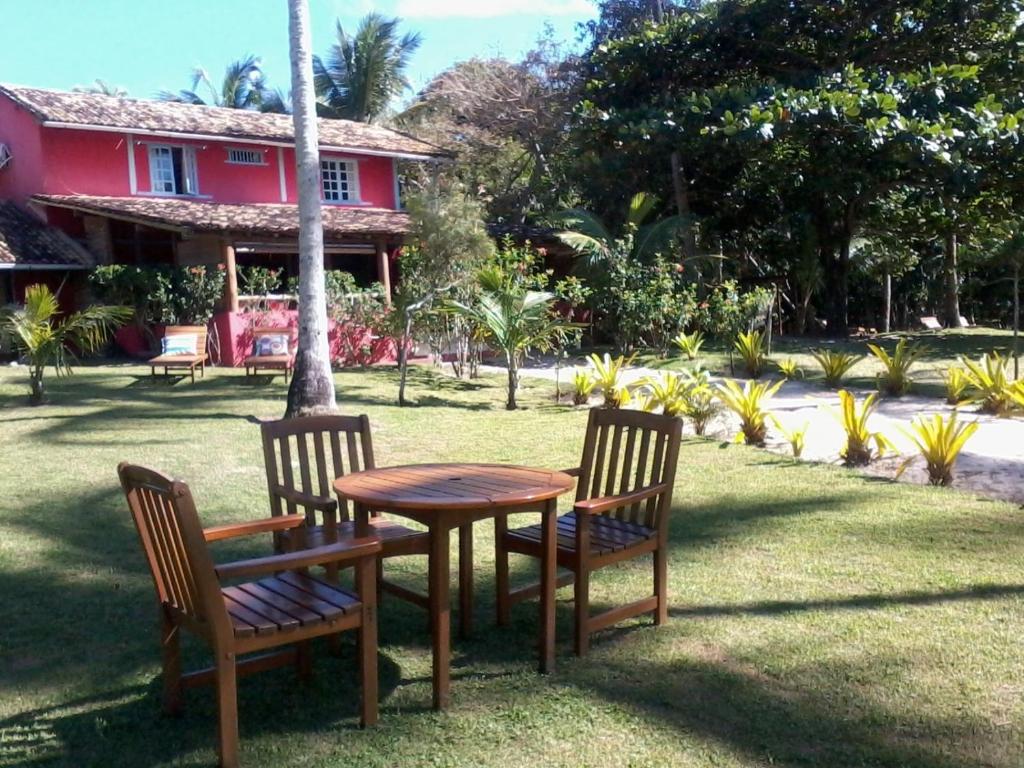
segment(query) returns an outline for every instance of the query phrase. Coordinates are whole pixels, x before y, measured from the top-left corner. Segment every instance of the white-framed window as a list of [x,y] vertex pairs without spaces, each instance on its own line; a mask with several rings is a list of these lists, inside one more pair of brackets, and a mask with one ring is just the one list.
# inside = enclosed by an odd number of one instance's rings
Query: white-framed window
[[152,144],[148,149],[151,190],[154,194],[168,195],[198,195],[198,185],[195,154],[193,147]]
[[258,150],[239,148],[227,148],[227,161],[229,164],[252,165],[267,165],[262,151]]
[[358,165],[354,160],[321,159],[321,171],[323,198],[325,202],[359,202]]

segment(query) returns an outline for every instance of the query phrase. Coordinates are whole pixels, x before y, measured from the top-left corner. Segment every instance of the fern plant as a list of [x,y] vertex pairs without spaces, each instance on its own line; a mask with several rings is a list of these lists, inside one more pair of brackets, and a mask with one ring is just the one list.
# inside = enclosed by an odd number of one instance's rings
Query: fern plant
[[767,420],[770,414],[765,408],[765,403],[778,392],[784,382],[778,383],[747,381],[742,389],[734,380],[727,380],[717,387],[717,395],[724,406],[735,413],[740,419],[740,431],[737,435],[736,441],[758,446],[764,446],[767,433]]
[[959,366],[952,366],[945,371],[944,378],[943,376],[946,389],[946,400],[947,404],[956,406],[962,403],[965,399],[969,384],[965,369]]
[[705,336],[701,331],[697,330],[689,334],[681,332],[672,339],[672,343],[691,361],[696,360],[705,342]]
[[1008,378],[1005,359],[997,352],[991,352],[977,362],[966,358],[961,358],[971,395],[970,399],[979,404],[979,408],[982,412],[999,416],[1006,416],[1013,407],[1014,401],[1010,393],[1011,383]]
[[573,374],[572,382],[573,388],[573,401],[574,405],[586,405],[597,383],[592,373],[585,369],[576,369]]
[[613,359],[607,352],[601,357],[596,354],[591,354],[589,358],[594,367],[594,377],[596,381],[596,388],[600,388],[604,399],[603,406],[607,408],[622,408],[630,402],[631,396],[629,389],[620,382],[622,371],[631,363],[635,356],[626,357],[621,355]]
[[838,351],[819,349],[811,352],[812,356],[822,368],[826,385],[832,388],[838,388],[843,379],[853,366],[863,359],[863,356]]
[[847,466],[863,466],[880,457],[888,450],[895,450],[891,442],[881,432],[871,432],[867,422],[877,406],[877,393],[870,394],[859,407],[853,394],[846,390],[840,390],[838,394],[841,406],[839,420],[843,427],[846,435],[846,444],[841,453]]
[[784,380],[795,380],[803,377],[803,371],[799,366],[796,360],[789,358],[785,360],[777,362],[776,364],[780,374]]
[[[953,481],[953,469],[959,455],[967,441],[978,429],[978,423],[958,423],[955,411],[946,420],[939,413],[929,418],[917,418],[911,422],[911,431],[902,430],[915,444],[926,463],[930,484],[943,487],[951,485]],[[896,476],[900,476],[914,459],[910,458],[900,468]]]
[[806,434],[809,428],[810,422],[805,422],[802,427],[794,429],[787,429],[773,414],[771,418],[776,427],[783,435],[790,446],[794,458],[801,458],[806,442]]
[[764,338],[762,331],[754,330],[747,333],[739,333],[734,343],[734,348],[740,356],[746,373],[751,378],[759,378],[763,374],[766,361]]
[[644,410],[654,410],[660,407],[664,415],[671,416],[679,416],[683,414],[684,408],[684,398],[687,388],[686,382],[682,376],[667,371],[659,378],[649,378],[644,380],[643,385],[646,397]]
[[872,354],[883,364],[884,370],[877,377],[879,390],[884,394],[899,397],[907,393],[912,385],[910,370],[917,360],[927,351],[923,345],[915,344],[908,344],[907,339],[903,336],[897,343],[896,347],[891,355],[883,348],[875,344],[867,345]]

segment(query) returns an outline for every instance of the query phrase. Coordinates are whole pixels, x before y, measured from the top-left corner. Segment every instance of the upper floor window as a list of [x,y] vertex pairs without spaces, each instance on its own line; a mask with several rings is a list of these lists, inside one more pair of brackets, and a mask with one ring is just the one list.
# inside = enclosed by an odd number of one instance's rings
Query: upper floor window
[[177,195],[198,195],[198,187],[195,154],[193,147],[186,147],[163,145],[149,145],[149,160],[151,191],[156,194]]
[[255,150],[236,148],[228,148],[228,157],[227,162],[231,164],[252,165],[266,165],[263,152],[259,150]]
[[331,202],[359,202],[359,197],[357,165],[355,161],[331,159],[322,159],[321,164],[321,170],[323,197],[324,201]]

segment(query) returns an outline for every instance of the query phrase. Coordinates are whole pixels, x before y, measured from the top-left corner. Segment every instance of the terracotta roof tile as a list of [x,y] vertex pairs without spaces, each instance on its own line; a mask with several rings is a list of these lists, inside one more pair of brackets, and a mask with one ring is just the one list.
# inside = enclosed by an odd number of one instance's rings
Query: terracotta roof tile
[[35,216],[18,208],[13,202],[0,201],[0,265],[13,265],[17,267],[39,265],[78,268],[94,266],[95,261],[89,252],[65,234],[41,221]]
[[[294,143],[292,116],[163,101],[120,98],[100,94],[67,92],[0,84],[0,91],[30,112],[41,122],[131,130]],[[320,146],[373,154],[407,155],[426,158],[447,156],[445,150],[402,133],[378,126],[344,120],[319,119]]]
[[[76,195],[36,195],[32,199],[40,203],[161,226],[197,232],[219,232],[298,237],[298,210],[295,204],[231,204],[162,197],[135,197],[131,198]],[[324,233],[326,237],[406,234],[409,228],[408,213],[388,209],[347,206],[323,205]]]

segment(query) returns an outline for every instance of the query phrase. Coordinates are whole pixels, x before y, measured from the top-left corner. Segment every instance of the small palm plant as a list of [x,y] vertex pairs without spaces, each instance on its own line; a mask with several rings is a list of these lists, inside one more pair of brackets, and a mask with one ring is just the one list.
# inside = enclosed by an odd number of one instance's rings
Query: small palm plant
[[1009,393],[1010,382],[1007,375],[1006,362],[998,352],[991,352],[977,362],[966,358],[961,358],[971,395],[970,399],[979,404],[979,408],[982,412],[999,416],[1006,416],[1013,407],[1013,400]]
[[705,342],[705,336],[701,331],[697,330],[689,334],[681,332],[672,339],[672,343],[691,361],[696,360]]
[[647,397],[643,410],[652,411],[660,407],[664,415],[676,417],[684,414],[684,398],[686,394],[687,384],[682,376],[667,371],[659,378],[648,378],[642,383]]
[[776,364],[780,374],[784,380],[795,380],[803,377],[803,371],[799,366],[796,360],[788,358],[785,360],[780,361]]
[[685,389],[683,396],[683,415],[691,421],[696,435],[704,436],[710,423],[718,416],[722,409],[722,405],[718,400],[714,389],[710,383],[710,374],[706,371],[697,366],[693,371],[684,371]]
[[718,396],[724,406],[735,413],[740,419],[740,431],[737,435],[736,441],[758,446],[764,446],[767,433],[767,420],[770,414],[764,407],[765,402],[777,393],[784,382],[779,383],[747,381],[742,389],[734,380],[727,379],[717,389]]
[[754,330],[747,333],[739,333],[734,343],[734,348],[739,354],[743,362],[745,371],[750,378],[760,378],[764,370],[766,360],[764,338],[762,331]]
[[899,398],[910,390],[912,383],[910,370],[914,364],[927,350],[923,345],[908,344],[906,337],[900,339],[891,355],[880,346],[871,343],[867,345],[872,354],[884,365],[884,371],[878,375],[878,385],[881,393]]
[[845,376],[864,356],[830,350],[818,349],[811,353],[812,357],[816,360],[823,370],[825,383],[831,388],[838,388]]
[[591,372],[585,369],[575,369],[572,380],[573,388],[573,401],[574,405],[586,405],[597,383]]
[[846,433],[846,444],[841,453],[847,466],[863,466],[880,457],[888,450],[895,450],[892,444],[881,432],[872,432],[868,426],[868,421],[877,406],[877,393],[870,394],[859,407],[853,394],[846,390],[839,390],[839,395],[841,406],[839,419]]
[[956,406],[963,402],[966,398],[966,394],[969,384],[965,369],[959,366],[951,366],[944,374],[944,381],[946,389],[946,400],[947,404]]
[[[953,480],[952,471],[959,455],[967,441],[978,429],[978,424],[974,422],[959,424],[955,411],[946,420],[939,413],[928,419],[921,417],[911,422],[911,431],[902,430],[915,444],[926,462],[930,485],[947,487],[951,485]],[[904,462],[897,474],[898,478],[914,458]]]
[[46,402],[44,375],[47,367],[52,366],[57,376],[71,374],[76,351],[92,353],[104,344],[113,330],[131,318],[133,309],[121,306],[93,306],[70,315],[61,321],[56,321],[60,311],[57,297],[46,285],[36,284],[26,288],[24,305],[0,311],[0,338],[5,340],[28,362],[30,381],[30,404],[36,406]]
[[1013,404],[1016,409],[1024,409],[1024,379],[1020,379],[1009,385],[1007,389],[1007,393]]
[[802,427],[793,429],[787,429],[773,414],[771,418],[776,427],[783,435],[790,446],[794,458],[801,458],[804,449],[806,444],[806,435],[810,422],[805,422]]
[[635,354],[627,358],[621,355],[613,359],[607,352],[600,358],[596,353],[590,355],[590,360],[594,367],[594,373],[597,388],[600,388],[604,398],[603,406],[607,408],[621,408],[628,404],[631,399],[629,388],[621,384],[620,380],[622,371],[633,361]]

